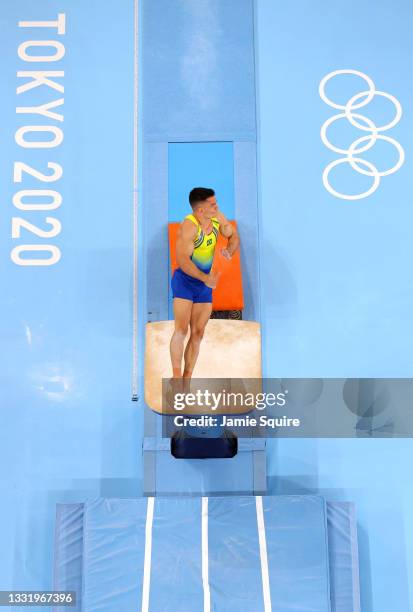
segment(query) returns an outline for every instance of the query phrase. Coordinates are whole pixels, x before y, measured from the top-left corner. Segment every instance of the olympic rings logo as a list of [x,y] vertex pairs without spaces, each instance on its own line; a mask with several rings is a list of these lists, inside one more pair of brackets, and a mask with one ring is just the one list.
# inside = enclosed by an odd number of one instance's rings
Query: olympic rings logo
[[[328,164],[324,170],[322,178],[325,187],[329,193],[336,197],[347,200],[357,200],[365,198],[375,192],[379,185],[382,177],[395,173],[403,165],[405,158],[405,153],[403,148],[395,139],[380,133],[391,129],[401,120],[402,110],[400,103],[393,95],[377,90],[372,79],[362,72],[350,69],[331,71],[321,81],[319,87],[319,94],[323,101],[333,108],[343,111],[326,120],[321,129],[320,134],[322,142],[331,150],[345,156]],[[337,191],[330,185],[329,176],[332,169],[343,163],[349,163],[351,168],[361,174],[372,177],[373,182],[370,188],[362,193],[354,195],[344,194]],[[344,105],[334,102],[328,98],[325,92],[325,86],[329,80],[341,74],[351,74],[361,77],[367,83],[368,89],[354,95]],[[390,143],[398,150],[399,158],[396,164],[388,170],[379,171],[372,162],[362,159],[358,155],[372,148],[378,140],[382,140]],[[355,140],[348,149],[341,148],[330,142],[327,136],[327,130],[333,122],[346,118],[353,126],[363,131],[370,133]],[[395,108],[395,114],[393,119],[385,125],[378,126],[368,117],[355,111],[370,103],[374,96],[380,96],[386,98],[392,102]]]

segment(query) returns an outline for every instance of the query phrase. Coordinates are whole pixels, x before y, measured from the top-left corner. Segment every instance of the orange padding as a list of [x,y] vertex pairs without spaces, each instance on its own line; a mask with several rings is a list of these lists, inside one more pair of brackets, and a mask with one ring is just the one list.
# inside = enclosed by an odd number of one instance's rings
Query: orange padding
[[[230,261],[224,258],[221,253],[221,249],[226,248],[227,240],[220,233],[219,235],[214,258],[213,269],[220,272],[217,288],[213,290],[213,310],[239,310],[244,308],[240,256],[239,248]],[[171,274],[178,267],[176,261],[176,240],[180,223],[169,223],[168,228],[170,252]],[[235,221],[230,221],[234,227],[238,227]]]

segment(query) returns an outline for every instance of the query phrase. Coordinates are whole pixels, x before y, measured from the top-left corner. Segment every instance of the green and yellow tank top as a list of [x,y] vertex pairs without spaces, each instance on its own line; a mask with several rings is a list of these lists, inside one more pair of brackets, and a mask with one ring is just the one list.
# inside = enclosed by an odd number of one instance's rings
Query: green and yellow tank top
[[213,217],[211,220],[212,222],[212,232],[205,235],[198,221],[194,215],[190,214],[184,218],[193,222],[197,227],[197,233],[194,239],[194,250],[191,259],[200,270],[207,274],[210,272],[212,266],[215,249],[218,237],[219,227],[219,220]]

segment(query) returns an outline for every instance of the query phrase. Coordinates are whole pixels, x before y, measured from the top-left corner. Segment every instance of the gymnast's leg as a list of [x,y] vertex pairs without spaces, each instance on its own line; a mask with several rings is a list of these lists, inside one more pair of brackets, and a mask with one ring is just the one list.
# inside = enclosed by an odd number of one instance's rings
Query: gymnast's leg
[[190,378],[194,369],[198,357],[200,346],[206,326],[210,318],[212,307],[212,303],[193,303],[190,321],[190,337],[185,349],[184,360],[184,369],[183,378]]
[[175,323],[174,332],[171,339],[170,346],[170,351],[173,374],[173,378],[182,378],[182,361],[184,350],[184,343],[190,322],[193,305],[192,301],[177,297],[173,299],[173,307]]

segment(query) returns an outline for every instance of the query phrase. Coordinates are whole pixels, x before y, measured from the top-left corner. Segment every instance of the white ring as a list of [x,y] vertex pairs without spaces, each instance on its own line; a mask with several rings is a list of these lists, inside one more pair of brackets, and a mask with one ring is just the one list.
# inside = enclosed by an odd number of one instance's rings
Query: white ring
[[396,172],[403,165],[405,158],[405,153],[403,148],[398,141],[390,137],[383,135],[377,135],[377,139],[384,140],[389,142],[395,146],[399,153],[399,160],[393,167],[388,170],[384,171],[378,171],[374,165],[375,169],[374,175],[358,167],[357,163],[354,158],[353,153],[361,150],[353,151],[353,147],[356,147],[358,143],[364,140],[369,138],[369,136],[365,136],[358,139],[351,144],[349,151],[349,162],[352,168],[358,172],[364,175],[369,176],[374,176],[377,174],[381,177],[390,175]]
[[[379,127],[376,126],[377,131],[385,131],[390,129],[396,125],[400,121],[402,114],[402,109],[400,104],[398,100],[392,95],[382,91],[377,90],[374,95],[382,96],[392,101],[395,106],[396,110],[396,114],[393,120],[387,124],[383,126]],[[347,103],[345,107],[345,114],[351,124],[359,129],[365,131],[369,129],[352,120],[352,117],[356,115],[350,110],[353,108],[359,108],[359,105],[352,106],[353,101],[358,99],[361,96],[363,96],[369,92],[363,92],[354,95]]]
[[[328,180],[330,171],[336,166],[343,163],[349,163],[349,158],[344,158],[335,160],[328,164],[324,170],[322,178],[324,186],[332,195],[341,199],[350,200],[355,200],[362,199],[369,196],[376,191],[380,183],[380,175],[377,173],[372,175],[374,178],[373,185],[366,191],[360,194],[353,195],[343,194],[333,189]],[[351,158],[358,162],[367,166],[374,172],[376,167],[372,163],[360,158]]]
[[[320,132],[320,136],[323,143],[332,151],[346,155],[349,155],[352,147],[354,143],[353,142],[349,149],[342,149],[332,144],[328,139],[326,133],[329,126],[334,122],[342,118],[346,118],[346,113],[338,113],[340,114],[334,115],[325,121],[321,128]],[[351,151],[353,153],[361,153],[370,149],[375,143],[377,139],[377,131],[374,122],[363,115],[356,113],[353,115],[364,119],[367,123],[371,125],[372,133],[370,137],[371,139],[371,143],[359,149]]]
[[325,93],[325,86],[328,81],[335,76],[341,74],[353,74],[361,78],[366,81],[368,85],[370,90],[367,101],[361,103],[353,107],[356,108],[360,108],[365,105],[369,103],[373,98],[376,90],[375,85],[372,79],[362,72],[356,70],[348,69],[341,69],[328,73],[321,81],[319,87],[319,94],[322,100],[327,104],[332,107],[343,111],[346,107],[346,105],[341,105],[333,102],[329,99]]

